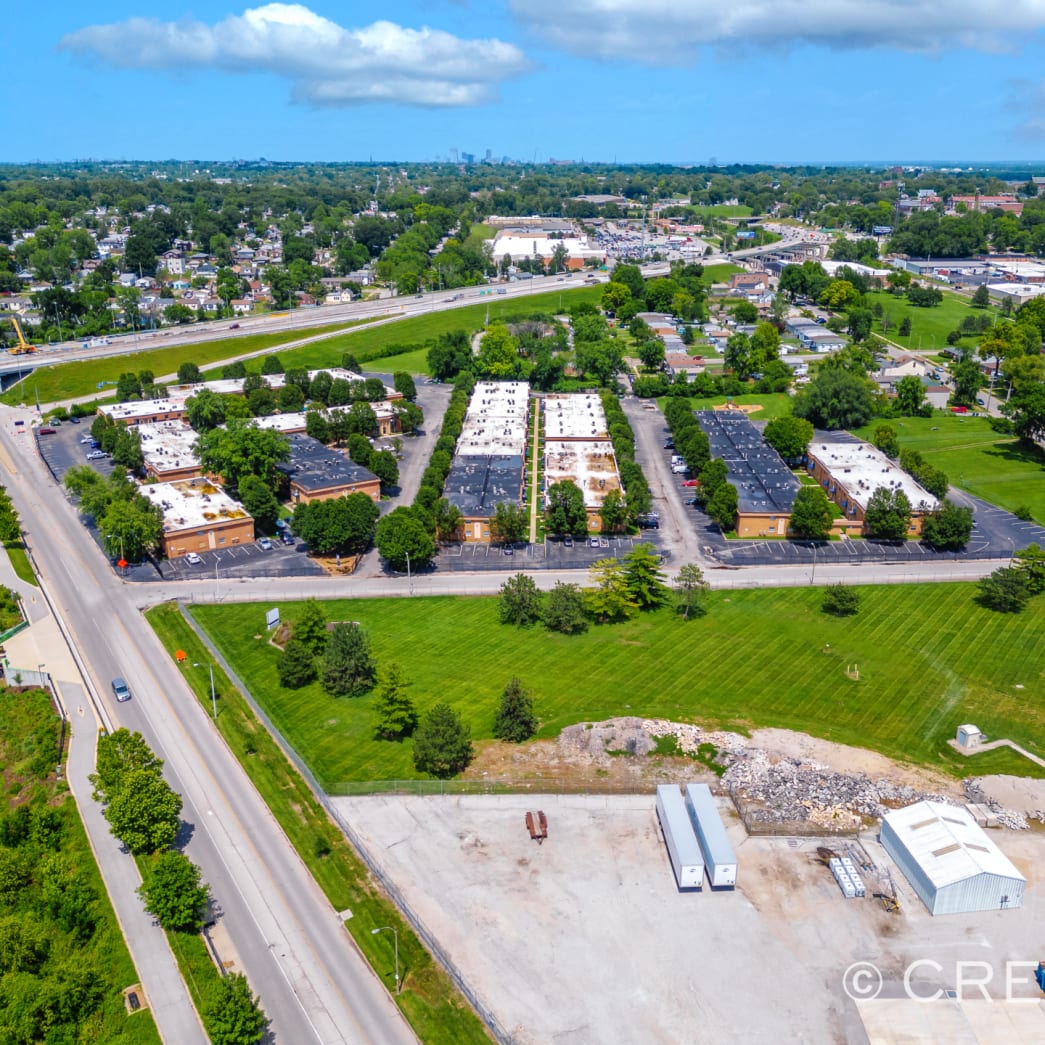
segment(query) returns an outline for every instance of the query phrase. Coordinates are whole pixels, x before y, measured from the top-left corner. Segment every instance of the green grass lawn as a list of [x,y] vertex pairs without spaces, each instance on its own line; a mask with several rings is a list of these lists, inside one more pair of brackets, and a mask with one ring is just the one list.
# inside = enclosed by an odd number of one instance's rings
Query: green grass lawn
[[497,232],[496,227],[486,224],[481,223],[471,226],[469,234],[465,241],[465,246],[471,249],[477,250],[481,250],[486,240],[494,238]]
[[16,575],[22,580],[37,587],[38,583],[27,552],[24,545],[21,541],[6,541],[4,546]]
[[[892,319],[892,325],[887,332],[883,332],[880,321],[875,321],[874,330],[889,340],[905,347],[925,353],[938,352],[947,346],[946,336],[959,326],[965,316],[987,310],[972,309],[968,298],[944,290],[944,300],[940,305],[929,308],[916,307],[910,304],[905,297],[897,296],[885,291],[872,291],[868,296],[869,304],[881,303],[886,313]],[[912,327],[910,336],[901,337],[898,331],[901,323],[905,317],[910,317]],[[997,309],[990,309],[990,315],[997,315]],[[966,339],[967,343],[973,344],[976,339]]]
[[[536,313],[557,311],[579,301],[600,301],[603,291],[602,285],[576,288],[517,298],[493,297],[475,305],[413,317],[377,327],[339,335],[279,355],[285,365],[315,368],[339,363],[344,352],[352,353],[366,369],[401,370],[422,374],[428,373],[423,344],[441,334],[464,328],[471,334],[483,327],[488,312],[491,320],[521,319]],[[386,353],[389,345],[416,344],[417,349],[407,354],[388,357]],[[413,365],[403,365],[410,359]]]
[[[386,894],[375,883],[342,832],[331,821],[309,787],[220,668],[215,667],[214,680],[218,709],[217,728],[335,910],[353,912],[345,927],[369,963],[389,987],[393,958],[390,934],[372,935],[371,928],[393,925],[399,931],[399,955],[402,966],[402,992],[394,998],[420,1040],[433,1045],[464,1045],[490,1041],[481,1022],[466,1005],[441,967],[436,964]],[[181,666],[187,683],[210,715],[211,699],[209,668],[211,654],[174,604],[152,608],[146,617],[169,654],[182,649],[187,655]],[[183,938],[179,958],[205,973],[195,948]]]
[[[1040,638],[1045,628],[1045,598],[1035,600],[1021,616],[997,614],[976,605],[973,585],[932,584],[863,588],[860,613],[842,620],[822,614],[818,588],[713,592],[706,618],[684,623],[667,610],[572,637],[499,625],[495,598],[356,599],[326,602],[330,620],[358,620],[369,632],[378,664],[401,663],[420,712],[443,700],[458,708],[478,741],[489,740],[500,692],[515,674],[534,694],[542,737],[554,737],[567,724],[622,715],[649,715],[739,730],[762,726],[786,727],[963,775],[980,771],[944,744],[961,722],[974,722],[991,737],[1009,737],[1038,754],[1045,754],[1045,708],[1037,698],[1045,680]],[[342,782],[415,777],[409,745],[374,740],[371,697],[335,700],[315,684],[293,692],[279,688],[276,672],[277,651],[263,638],[265,605],[192,606],[191,610],[281,731],[327,788]],[[283,605],[283,621],[292,622],[301,603]],[[846,667],[859,665],[860,682],[846,678]],[[1039,774],[1026,760],[1014,771]]]
[[745,271],[742,266],[735,265],[730,263],[723,263],[705,266],[702,281],[709,286],[715,283],[722,283],[727,282],[731,274]]
[[382,356],[366,362],[360,362],[364,371],[385,373],[392,372],[406,372],[415,375],[429,375],[430,371],[427,361],[428,348],[419,348],[412,351],[392,356]]
[[1023,445],[1013,437],[1000,434],[991,429],[987,418],[956,415],[948,413],[936,413],[931,418],[909,418],[877,419],[855,433],[869,440],[878,424],[888,424],[896,430],[901,447],[916,449],[931,463],[944,471],[951,483],[1009,511],[1027,505],[1037,523],[1045,524],[1045,452]]
[[719,204],[717,205],[692,205],[693,209],[704,215],[715,217],[748,217],[752,216],[753,212],[751,208],[744,205],[733,205]]
[[151,370],[157,377],[176,372],[181,363],[194,362],[202,367],[231,357],[272,348],[313,334],[341,330],[362,321],[333,324],[308,330],[293,330],[228,338],[217,336],[215,340],[189,345],[150,349],[107,358],[76,360],[39,368],[0,396],[0,401],[12,406],[35,399],[38,392],[42,404],[94,394],[101,382],[116,382],[120,374],[129,371]]

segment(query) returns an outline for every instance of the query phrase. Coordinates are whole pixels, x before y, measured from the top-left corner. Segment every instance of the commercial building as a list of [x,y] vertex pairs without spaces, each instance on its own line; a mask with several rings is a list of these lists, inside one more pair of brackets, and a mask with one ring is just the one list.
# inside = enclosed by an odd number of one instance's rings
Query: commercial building
[[786,536],[789,528],[791,510],[801,484],[776,451],[765,443],[761,434],[744,413],[735,411],[697,411],[695,417],[708,438],[712,458],[721,458],[727,466],[727,480],[737,489],[738,501],[736,530],[738,537]]
[[461,539],[470,542],[491,540],[490,522],[499,503],[512,504],[522,507],[525,478],[525,457],[528,444],[529,386],[527,382],[511,381],[500,382],[484,381],[476,384],[466,414],[444,490],[446,498],[459,509],[463,518],[458,533]]
[[582,269],[586,261],[590,259],[605,262],[606,256],[604,251],[592,245],[586,236],[571,233],[553,235],[542,229],[504,229],[498,233],[492,244],[493,258],[499,262],[507,254],[514,263],[527,259],[539,259],[546,264],[550,262],[557,248],[563,247],[567,252],[566,267],[570,269]]
[[932,915],[989,911],[1021,907],[1026,879],[964,808],[928,801],[924,801],[887,814],[882,820],[881,843]]
[[808,468],[830,498],[843,511],[851,532],[862,532],[868,502],[876,490],[882,487],[903,492],[911,505],[912,513],[909,536],[920,535],[924,517],[936,509],[938,500],[884,454],[868,443],[814,440],[807,452]]
[[201,472],[200,463],[194,447],[199,436],[187,423],[178,420],[153,423],[143,423],[138,425],[144,468],[147,474],[163,481],[170,481],[198,476]]
[[359,492],[365,493],[376,503],[380,501],[380,481],[373,473],[348,459],[344,454],[329,448],[319,441],[304,434],[295,433],[287,436],[291,452],[289,460],[277,466],[288,478],[291,500],[294,504],[333,499]]
[[198,477],[140,486],[140,493],[160,508],[163,514],[162,551],[167,558],[172,559],[188,554],[254,542],[254,523],[252,517],[218,485],[205,478]]
[[571,481],[581,490],[588,519],[588,529],[595,532],[602,528],[601,509],[607,495],[612,491],[623,492],[613,447],[608,435],[605,413],[599,395],[591,393],[548,395],[543,402],[544,426],[544,481],[545,495],[558,482]]

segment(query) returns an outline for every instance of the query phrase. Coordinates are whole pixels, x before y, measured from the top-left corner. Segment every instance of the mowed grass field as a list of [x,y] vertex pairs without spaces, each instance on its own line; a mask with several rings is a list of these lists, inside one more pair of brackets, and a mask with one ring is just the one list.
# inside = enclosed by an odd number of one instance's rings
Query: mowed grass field
[[[757,406],[758,410],[749,414],[753,421],[770,420],[778,417],[791,415],[791,397],[785,393],[764,395],[744,395],[733,397],[728,401],[738,406]],[[690,398],[690,404],[694,410],[707,410],[727,404],[727,396],[713,396],[712,397]]]
[[[325,602],[329,620],[359,621],[369,632],[378,665],[401,664],[420,712],[443,700],[457,708],[479,742],[490,738],[500,693],[514,674],[533,692],[544,738],[553,738],[568,724],[625,715],[649,715],[742,731],[759,726],[785,727],[962,775],[996,772],[1043,775],[1013,752],[992,752],[970,763],[945,745],[960,723],[972,721],[992,737],[1008,737],[1045,756],[1045,656],[1045,598],[1038,598],[1019,616],[996,614],[975,604],[973,585],[934,584],[863,588],[860,613],[842,620],[822,614],[819,588],[713,592],[706,617],[685,623],[666,609],[620,625],[593,627],[583,636],[566,637],[537,628],[524,630],[498,624],[496,598],[355,599]],[[279,688],[276,671],[277,650],[265,639],[264,605],[191,606],[193,613],[283,734],[328,789],[340,782],[414,778],[410,744],[373,739],[372,698],[334,699],[315,684],[293,692]],[[283,621],[292,623],[301,603],[282,605]],[[845,671],[858,664],[860,681],[850,681]]]
[[[338,335],[310,345],[279,354],[284,365],[314,368],[339,364],[343,353],[352,353],[367,370],[401,370],[421,374],[428,374],[424,344],[441,334],[462,329],[472,334],[483,327],[488,313],[491,321],[521,319],[536,313],[558,312],[561,302],[563,309],[581,301],[599,302],[604,288],[598,285],[533,295],[514,299],[495,296],[474,305],[418,316]],[[412,353],[388,356],[387,349],[394,345],[418,346]]]
[[929,462],[943,470],[952,484],[1010,511],[1022,506],[1028,507],[1036,521],[1045,525],[1045,452],[1022,444],[1013,437],[997,433],[991,429],[987,418],[938,413],[929,418],[897,418],[873,421],[855,433],[869,440],[878,424],[889,424],[896,430],[901,447],[918,450]]
[[[888,331],[882,332],[881,321],[875,320],[874,330],[885,338],[906,348],[926,353],[939,352],[948,347],[946,339],[948,334],[959,326],[966,315],[986,313],[995,318],[998,314],[996,309],[982,310],[972,308],[968,298],[943,290],[944,298],[940,305],[929,308],[917,307],[909,303],[905,297],[894,295],[886,291],[873,291],[867,295],[869,304],[881,303],[892,324]],[[912,328],[909,336],[899,336],[899,326],[905,317],[910,317]],[[966,338],[963,343],[974,344],[977,338]]]
[[176,372],[180,364],[193,361],[202,367],[238,356],[273,348],[305,337],[341,330],[357,324],[361,321],[344,321],[324,327],[231,337],[219,336],[211,341],[130,352],[124,355],[93,359],[73,360],[37,369],[21,382],[14,385],[0,397],[0,401],[12,406],[34,400],[38,391],[41,403],[49,403],[96,394],[105,395],[108,385],[98,388],[101,382],[115,383],[121,372],[151,370],[157,378]]

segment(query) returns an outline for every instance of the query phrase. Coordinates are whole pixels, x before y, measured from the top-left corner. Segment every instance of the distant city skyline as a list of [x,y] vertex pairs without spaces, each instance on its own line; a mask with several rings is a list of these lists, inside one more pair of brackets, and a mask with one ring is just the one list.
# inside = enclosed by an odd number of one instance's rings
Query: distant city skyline
[[668,0],[490,0],[387,0],[378,22],[331,0],[256,5],[210,0],[203,9],[112,0],[99,9],[56,0],[8,14],[10,47],[5,55],[4,99],[20,119],[0,143],[0,161],[53,161],[84,157],[121,160],[203,157],[314,161],[430,161],[470,155],[482,160],[705,164],[714,156],[719,163],[970,166],[1036,162],[1045,141],[1045,82],[1041,78],[1045,2],[970,0],[945,5],[937,0],[813,0],[768,10],[762,0],[734,0],[728,7]]

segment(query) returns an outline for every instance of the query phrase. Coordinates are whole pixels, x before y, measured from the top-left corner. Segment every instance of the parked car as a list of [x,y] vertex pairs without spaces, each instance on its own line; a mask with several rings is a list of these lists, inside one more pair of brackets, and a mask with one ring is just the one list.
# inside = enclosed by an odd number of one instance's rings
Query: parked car
[[38,429],[38,435],[44,435],[55,434],[56,430],[54,427],[48,426],[43,426]]
[[280,539],[283,544],[289,546],[293,546],[295,543],[295,539],[288,529],[280,531]]
[[598,537],[592,536],[588,538],[588,545],[591,547],[600,547],[600,540]]
[[90,461],[93,460],[99,460],[107,458],[108,454],[100,450],[92,450],[86,454],[86,459]]
[[200,555],[194,552],[189,552],[185,557],[187,563],[191,565],[199,565],[202,563],[202,559]]
[[695,487],[699,484],[697,479],[689,479],[683,481],[682,484],[683,487]]
[[267,537],[262,537],[258,542],[260,546],[263,550],[268,551],[272,550],[273,544],[271,540]]
[[72,424],[77,424],[77,425],[81,423],[79,416],[72,415],[69,419]]
[[95,441],[91,435],[87,435],[80,438],[80,444],[85,445],[91,445],[95,443]]
[[514,556],[514,547],[510,545],[506,545],[503,549],[503,554],[506,556]]
[[125,680],[120,677],[115,677],[111,683],[112,689],[116,699],[119,702],[124,702],[131,699],[131,692],[128,685]]
[[573,540],[571,536],[566,536],[563,542],[565,547],[573,547]]

